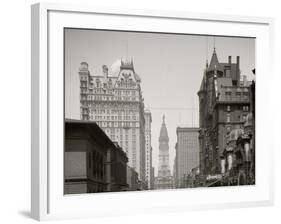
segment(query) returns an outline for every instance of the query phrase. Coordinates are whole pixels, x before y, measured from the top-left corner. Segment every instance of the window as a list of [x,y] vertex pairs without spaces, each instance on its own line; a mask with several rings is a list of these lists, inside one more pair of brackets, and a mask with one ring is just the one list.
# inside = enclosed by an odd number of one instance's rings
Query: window
[[231,126],[227,126],[226,128],[227,134],[229,134],[231,130]]
[[226,122],[230,122],[230,113],[227,113],[226,118]]
[[249,111],[249,107],[247,106],[243,106],[243,111]]
[[233,94],[229,91],[226,91],[225,94],[227,96],[231,96]]

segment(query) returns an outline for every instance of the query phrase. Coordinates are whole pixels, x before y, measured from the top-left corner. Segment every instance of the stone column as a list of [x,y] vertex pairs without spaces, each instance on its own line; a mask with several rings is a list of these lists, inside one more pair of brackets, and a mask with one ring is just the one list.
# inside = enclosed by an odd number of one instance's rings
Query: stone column
[[232,153],[228,153],[227,157],[228,167],[228,171],[231,170],[233,163],[233,157]]
[[109,149],[107,149],[106,155],[105,170],[105,178],[107,186],[106,189],[107,191],[111,191],[111,150]]
[[225,174],[225,164],[226,162],[224,157],[221,157],[221,174]]
[[250,155],[250,146],[249,142],[245,142],[244,144],[245,156],[247,158],[245,158],[247,162],[251,161],[250,158],[251,160]]
[[251,159],[250,144],[247,140],[244,144],[245,158],[245,169],[246,173],[245,171],[246,175],[246,184],[249,184],[251,182],[250,177],[250,173]]

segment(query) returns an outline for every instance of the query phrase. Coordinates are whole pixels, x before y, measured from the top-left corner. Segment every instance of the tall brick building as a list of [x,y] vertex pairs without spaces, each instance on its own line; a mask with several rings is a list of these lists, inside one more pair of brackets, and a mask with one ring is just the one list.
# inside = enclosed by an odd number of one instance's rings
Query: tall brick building
[[230,55],[228,58],[228,62],[219,62],[215,48],[210,63],[211,64],[206,63],[206,67],[204,71],[202,82],[198,92],[199,100],[199,123],[200,129],[199,134],[200,156],[200,174],[204,176],[209,174],[213,175],[221,173],[221,163],[220,158],[226,146],[227,135],[232,131],[230,130],[241,128],[243,125],[249,110],[250,101],[249,96],[249,84],[245,77],[245,75],[241,81],[240,72],[240,57],[236,56],[236,61],[234,64]]
[[129,166],[134,168],[139,175],[139,177],[143,182],[145,179],[145,130],[144,107],[143,99],[141,89],[141,80],[134,70],[133,61],[122,60],[120,64],[120,68],[117,75],[109,75],[107,65],[102,66],[103,74],[90,74],[87,62],[82,62],[79,69],[80,87],[80,107],[81,119],[84,120],[95,121],[104,131],[111,140],[117,142],[123,149],[126,153],[129,160],[128,162]]

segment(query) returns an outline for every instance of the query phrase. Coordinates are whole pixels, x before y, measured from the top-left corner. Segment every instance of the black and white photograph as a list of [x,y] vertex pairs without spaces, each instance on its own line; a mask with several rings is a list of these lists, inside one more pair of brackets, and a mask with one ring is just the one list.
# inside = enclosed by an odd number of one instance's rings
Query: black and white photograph
[[202,35],[183,33],[162,33],[72,28],[64,28],[64,194],[165,190],[193,188],[220,187],[243,187],[240,185],[255,185],[255,84],[256,80],[255,51],[255,37],[241,37]]

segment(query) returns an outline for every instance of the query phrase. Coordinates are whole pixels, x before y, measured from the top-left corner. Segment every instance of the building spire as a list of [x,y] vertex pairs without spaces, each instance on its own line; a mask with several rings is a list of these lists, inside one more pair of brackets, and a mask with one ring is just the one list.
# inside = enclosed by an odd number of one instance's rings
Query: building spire
[[209,68],[214,69],[219,67],[219,63],[216,52],[216,51],[215,47],[213,53],[210,63]]
[[169,141],[168,133],[167,128],[165,122],[165,115],[163,115],[162,120],[162,124],[160,132],[159,141],[164,141],[162,140],[166,141]]

